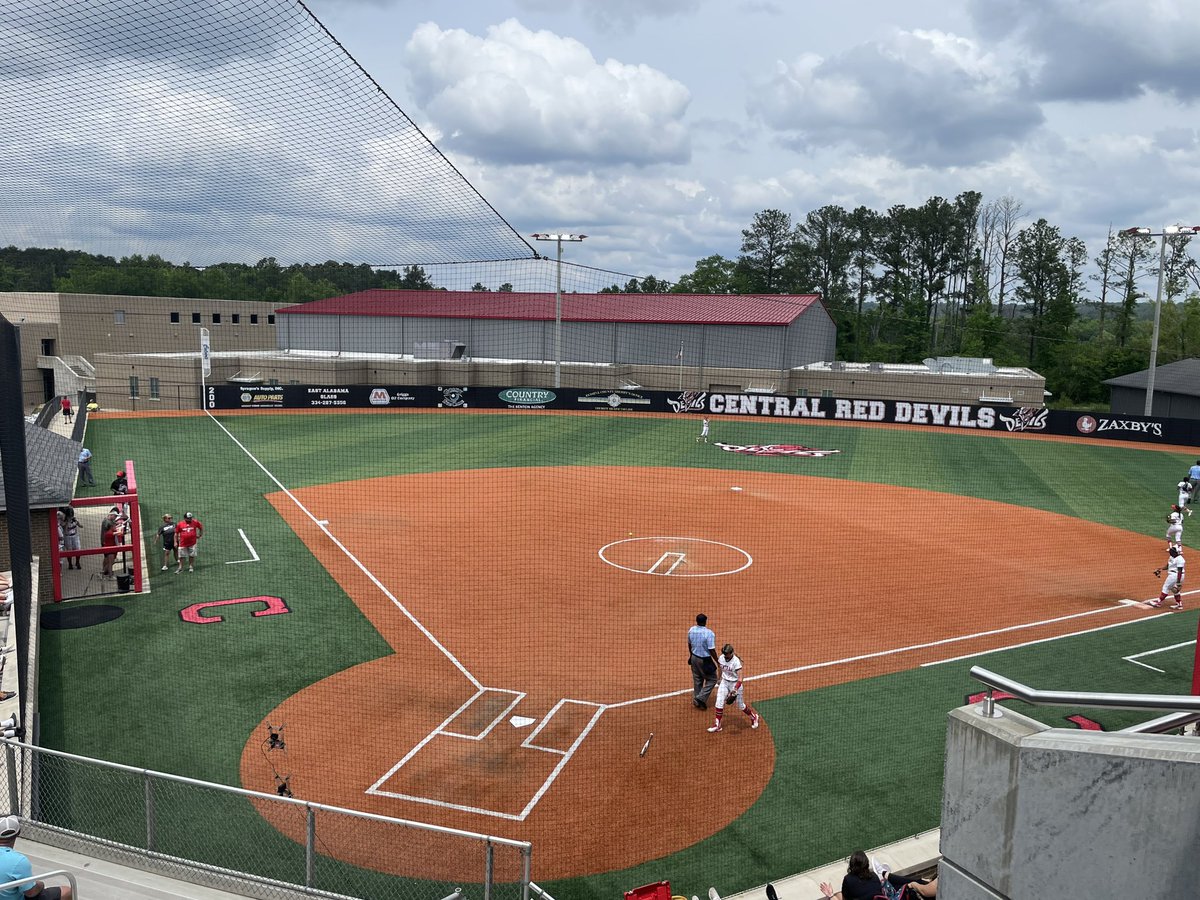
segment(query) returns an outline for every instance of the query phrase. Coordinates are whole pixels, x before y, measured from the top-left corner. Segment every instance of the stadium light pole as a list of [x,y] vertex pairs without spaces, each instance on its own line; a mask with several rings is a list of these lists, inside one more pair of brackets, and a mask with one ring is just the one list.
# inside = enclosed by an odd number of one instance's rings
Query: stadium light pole
[[1194,234],[1200,231],[1200,226],[1167,225],[1159,232],[1154,232],[1148,227],[1133,227],[1122,230],[1120,234],[1133,236],[1160,237],[1160,255],[1150,349],[1149,365],[1143,415],[1151,417],[1154,391],[1160,328],[1160,316],[1165,264],[1165,253],[1168,237],[1183,234]]
[[555,346],[555,361],[554,388],[561,388],[561,332],[562,302],[561,279],[562,247],[563,242],[582,242],[587,236],[582,234],[560,233],[535,233],[531,236],[537,241],[554,241],[557,246],[556,283],[555,328],[554,340]]

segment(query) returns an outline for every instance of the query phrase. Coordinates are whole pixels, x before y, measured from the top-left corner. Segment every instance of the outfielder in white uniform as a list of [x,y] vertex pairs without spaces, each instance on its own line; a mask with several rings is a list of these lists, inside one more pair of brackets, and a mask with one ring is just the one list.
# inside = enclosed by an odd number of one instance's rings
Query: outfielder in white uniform
[[696,438],[697,442],[708,442],[710,427],[710,423],[708,417],[702,417],[702,425],[700,433]]
[[[1152,607],[1160,609],[1169,592],[1173,595],[1174,601],[1170,608],[1174,610],[1183,610],[1181,591],[1185,575],[1185,562],[1181,549],[1172,546],[1169,550],[1170,557],[1166,567],[1168,573],[1163,585],[1159,598],[1148,603]],[[1155,574],[1161,574],[1161,569],[1156,569]]]
[[1182,529],[1183,515],[1179,506],[1175,505],[1171,509],[1166,518],[1168,525],[1166,536],[1170,547],[1182,549]]
[[745,702],[742,668],[742,662],[734,653],[734,647],[726,642],[718,659],[720,678],[717,690],[715,717],[714,725],[706,729],[711,733],[722,731],[723,710],[727,702],[736,700],[738,706],[751,720],[751,728],[758,729],[761,717]]
[[1191,482],[1184,480],[1177,484],[1178,495],[1177,504],[1181,510],[1185,510],[1187,515],[1191,516],[1191,510],[1188,506],[1191,498]]

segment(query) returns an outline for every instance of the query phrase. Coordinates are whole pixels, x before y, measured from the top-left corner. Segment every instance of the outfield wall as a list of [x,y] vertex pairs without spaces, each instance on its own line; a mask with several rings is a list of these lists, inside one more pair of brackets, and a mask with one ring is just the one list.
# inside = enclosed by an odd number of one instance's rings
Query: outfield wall
[[1200,420],[1098,414],[1030,407],[917,402],[694,391],[605,390],[413,385],[287,385],[261,386],[211,385],[206,388],[205,405],[210,411],[257,409],[305,410],[332,409],[413,409],[610,410],[701,415],[744,416],[778,419],[915,425],[937,428],[1084,437],[1167,445],[1200,444]]

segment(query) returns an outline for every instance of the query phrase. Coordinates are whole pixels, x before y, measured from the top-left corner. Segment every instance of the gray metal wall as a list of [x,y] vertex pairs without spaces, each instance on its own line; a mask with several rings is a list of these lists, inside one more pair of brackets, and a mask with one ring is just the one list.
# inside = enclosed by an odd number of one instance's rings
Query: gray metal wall
[[[783,370],[813,362],[833,359],[835,328],[823,309],[812,307],[788,327],[565,322],[561,327],[562,361],[612,364],[677,365],[682,344],[684,366],[712,368],[761,368]],[[280,314],[277,321],[280,349],[401,354],[413,354],[418,342],[457,340],[465,344],[468,357],[479,359],[554,360],[555,322],[389,317],[326,316]]]
[[[1153,399],[1153,416],[1166,417],[1200,419],[1200,397],[1166,392],[1156,390]],[[1145,391],[1140,388],[1134,388],[1111,386],[1110,403],[1110,412],[1120,415],[1143,415],[1145,400]]]

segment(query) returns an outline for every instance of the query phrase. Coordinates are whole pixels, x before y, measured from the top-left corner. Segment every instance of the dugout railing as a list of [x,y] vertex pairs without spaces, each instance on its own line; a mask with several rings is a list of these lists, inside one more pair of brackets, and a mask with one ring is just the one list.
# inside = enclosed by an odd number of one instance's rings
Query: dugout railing
[[[402,900],[426,900],[454,896],[468,900],[531,900],[532,844],[526,842],[336,807],[289,796],[284,782],[280,794],[268,794],[89,758],[6,739],[2,757],[6,775],[0,781],[4,810],[26,818],[21,834],[31,840],[205,886],[270,900],[299,897],[366,898],[385,896]],[[391,863],[392,872],[379,871],[380,859]]]

